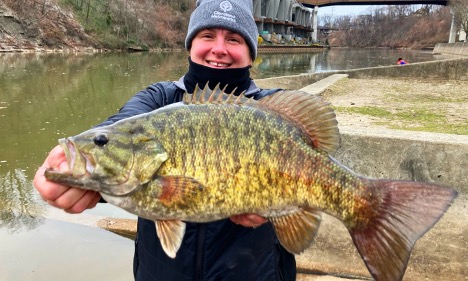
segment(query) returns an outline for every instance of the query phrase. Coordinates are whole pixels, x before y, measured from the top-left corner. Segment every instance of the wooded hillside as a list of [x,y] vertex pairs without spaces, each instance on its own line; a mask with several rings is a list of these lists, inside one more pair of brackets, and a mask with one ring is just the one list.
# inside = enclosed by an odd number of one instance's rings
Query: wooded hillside
[[449,9],[443,6],[433,5],[414,6],[410,5],[395,5],[391,6],[377,6],[370,11],[367,15],[333,17],[325,15],[321,18],[323,25],[337,30],[328,35],[322,33],[321,40],[328,40],[331,46],[364,47],[412,48],[414,49],[434,47],[438,43],[444,43],[448,42],[452,16]]
[[[61,48],[66,49],[100,48],[115,49],[126,49],[183,48],[185,35],[190,14],[195,4],[194,0],[68,0],[2,0],[0,4],[0,50]],[[319,13],[320,24],[338,29],[327,38],[323,33],[320,38],[322,42],[328,41],[333,46],[364,47],[399,47],[414,48],[431,47],[440,42],[447,42],[451,19],[451,15],[447,7],[427,5],[415,11],[413,6],[379,6],[367,15],[338,17],[334,18]]]
[[96,48],[118,49],[135,48],[145,49],[156,48],[182,48],[188,23],[188,18],[196,2],[192,0],[138,0],[132,1],[122,0],[4,0],[0,2],[0,47],[7,49],[62,48],[67,49],[91,47]]

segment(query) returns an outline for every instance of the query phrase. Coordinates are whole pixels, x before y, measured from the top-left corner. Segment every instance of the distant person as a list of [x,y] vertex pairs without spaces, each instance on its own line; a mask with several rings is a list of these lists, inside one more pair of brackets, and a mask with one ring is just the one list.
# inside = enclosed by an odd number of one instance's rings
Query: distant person
[[397,65],[404,65],[409,63],[407,62],[401,58],[398,58],[397,63]]

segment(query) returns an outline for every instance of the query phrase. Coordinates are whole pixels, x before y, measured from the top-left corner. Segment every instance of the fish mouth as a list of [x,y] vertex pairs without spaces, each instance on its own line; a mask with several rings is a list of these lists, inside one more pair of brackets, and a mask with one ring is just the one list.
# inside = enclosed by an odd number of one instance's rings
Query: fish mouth
[[[81,151],[78,146],[72,138],[59,139],[59,145],[63,148],[68,165],[69,171],[60,171],[48,168],[44,173],[44,175],[47,180],[62,184],[67,186],[76,187],[87,190],[91,190],[113,196],[125,196],[134,192],[138,189],[139,186],[135,184],[135,180],[129,180],[130,173],[118,181],[107,180],[95,175],[96,163],[92,155]],[[132,169],[133,165],[128,169],[128,171]]]
[[76,148],[76,144],[70,139],[60,139],[59,142],[60,145],[63,149],[67,160],[68,166],[68,171],[64,171],[64,172],[56,170],[50,168],[46,170],[44,174],[47,180],[53,181],[62,184],[66,185],[85,189],[89,190],[93,190],[100,191],[93,186],[88,183],[90,183],[89,179],[94,169],[94,162],[88,157],[79,152]]
[[88,156],[82,153],[77,149],[74,141],[68,138],[65,138],[58,141],[61,146],[64,150],[70,172],[72,176],[77,177],[85,177],[89,176],[93,173],[94,169],[94,161]]

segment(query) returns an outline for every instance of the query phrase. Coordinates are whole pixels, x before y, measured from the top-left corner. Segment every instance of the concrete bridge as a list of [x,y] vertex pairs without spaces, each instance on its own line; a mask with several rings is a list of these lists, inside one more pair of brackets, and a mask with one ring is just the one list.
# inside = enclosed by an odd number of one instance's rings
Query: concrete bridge
[[312,36],[314,30],[313,25],[313,19],[312,15],[313,11],[309,8],[294,0],[253,0],[254,12],[254,16],[259,33],[263,38],[265,40],[275,42],[283,40],[289,42],[293,40],[298,43],[308,43]]
[[293,41],[298,44],[305,44],[317,41],[318,27],[318,8],[333,5],[400,5],[423,4],[430,4],[447,5],[449,0],[253,0],[254,12],[254,16],[259,33],[264,40],[275,43],[282,41],[291,42]]
[[307,7],[312,7],[312,8],[317,6],[322,7],[336,5],[404,5],[421,4],[448,5],[448,0],[296,0],[300,3]]

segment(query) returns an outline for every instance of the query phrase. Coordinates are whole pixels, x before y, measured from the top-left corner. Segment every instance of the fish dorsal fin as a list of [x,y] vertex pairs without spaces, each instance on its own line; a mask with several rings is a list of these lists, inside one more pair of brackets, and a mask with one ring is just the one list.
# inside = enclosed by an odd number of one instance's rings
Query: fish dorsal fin
[[309,94],[303,91],[292,90],[284,91],[279,91],[271,95],[264,97],[257,101],[250,98],[245,97],[243,92],[241,95],[227,94],[218,84],[212,91],[207,85],[203,90],[197,86],[192,94],[184,93],[183,103],[187,104],[246,104],[253,103],[279,114],[292,121],[300,127],[304,133],[309,139],[311,145],[328,153],[332,153],[336,151],[340,144],[340,137],[334,110],[330,106],[330,104],[326,102],[318,96]]
[[156,233],[160,241],[162,247],[166,254],[171,258],[175,258],[177,252],[181,245],[185,232],[186,224],[179,220],[155,220]]
[[208,86],[208,82],[204,88],[204,89],[199,88],[197,84],[194,91],[192,94],[186,92],[183,97],[183,102],[186,104],[244,104],[248,103],[253,99],[245,97],[244,92],[238,95],[233,94],[237,88],[232,91],[232,93],[226,93],[225,90],[227,88],[221,89],[219,83],[212,91]]
[[318,210],[310,208],[301,208],[300,211],[288,215],[269,218],[273,225],[278,238],[278,239],[285,249],[294,254],[299,254],[309,247],[315,237],[321,222],[321,214]]
[[340,144],[340,136],[335,113],[328,103],[318,96],[309,94],[303,91],[287,90],[289,91],[280,91],[265,97],[259,100],[260,105],[276,112],[288,118],[300,126],[310,139],[312,145],[328,153],[332,153],[336,151]]

